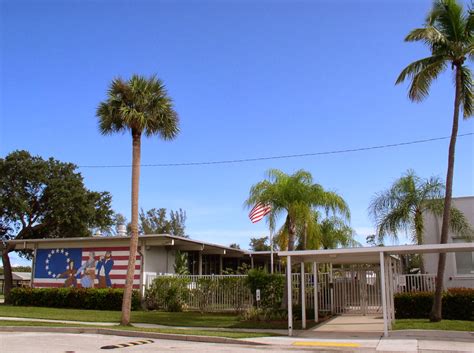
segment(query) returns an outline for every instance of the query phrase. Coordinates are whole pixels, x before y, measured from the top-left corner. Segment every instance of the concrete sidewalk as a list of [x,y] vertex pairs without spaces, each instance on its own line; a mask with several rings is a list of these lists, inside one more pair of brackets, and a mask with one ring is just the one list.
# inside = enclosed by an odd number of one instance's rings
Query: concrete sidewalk
[[355,339],[339,337],[340,338],[310,338],[270,337],[245,339],[245,341],[257,343],[261,343],[274,346],[284,346],[288,348],[305,348],[314,350],[327,349],[342,351],[384,352],[418,352],[422,351],[441,352],[474,353],[474,340],[467,340],[463,341],[403,338],[377,338]]

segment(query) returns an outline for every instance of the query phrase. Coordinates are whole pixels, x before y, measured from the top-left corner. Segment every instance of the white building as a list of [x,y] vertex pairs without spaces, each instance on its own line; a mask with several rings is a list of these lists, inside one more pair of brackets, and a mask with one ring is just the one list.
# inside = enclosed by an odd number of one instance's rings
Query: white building
[[[457,287],[474,287],[474,252],[460,252],[456,253],[447,253],[444,283],[446,288]],[[442,221],[441,217],[436,217],[432,214],[425,214],[425,223],[424,244],[434,244],[439,243],[440,239],[441,227]],[[452,199],[452,206],[462,211],[474,229],[474,196],[458,197]],[[438,254],[424,254],[425,269],[427,273],[436,275],[438,262]],[[457,243],[464,242],[467,240],[458,237],[450,231],[449,236],[448,243]]]

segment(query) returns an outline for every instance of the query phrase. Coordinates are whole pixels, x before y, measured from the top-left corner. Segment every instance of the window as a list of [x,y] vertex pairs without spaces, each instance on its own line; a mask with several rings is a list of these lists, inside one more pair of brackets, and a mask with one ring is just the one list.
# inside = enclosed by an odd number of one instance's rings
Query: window
[[[456,254],[455,252],[457,274],[460,275],[474,275],[474,252],[457,252]],[[461,239],[454,239],[452,240],[456,243],[462,242],[465,242],[465,240]]]

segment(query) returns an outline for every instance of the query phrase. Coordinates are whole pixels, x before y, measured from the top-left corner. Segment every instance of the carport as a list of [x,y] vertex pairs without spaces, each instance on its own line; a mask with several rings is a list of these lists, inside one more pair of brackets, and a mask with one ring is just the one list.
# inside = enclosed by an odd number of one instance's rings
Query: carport
[[[300,264],[301,279],[305,277],[305,263],[312,263],[314,282],[314,320],[318,322],[318,297],[317,293],[318,287],[318,263],[335,265],[376,264],[380,266],[380,291],[383,319],[383,333],[386,338],[395,318],[394,294],[397,278],[397,263],[398,255],[409,254],[443,253],[456,252],[474,252],[474,243],[449,243],[447,244],[438,244],[416,245],[369,247],[351,248],[324,250],[286,251],[277,253],[281,257],[286,257],[287,271],[286,269],[288,297],[288,335],[293,336],[293,312],[292,283],[292,264]],[[306,328],[306,308],[305,281],[301,280],[301,308],[302,328]]]

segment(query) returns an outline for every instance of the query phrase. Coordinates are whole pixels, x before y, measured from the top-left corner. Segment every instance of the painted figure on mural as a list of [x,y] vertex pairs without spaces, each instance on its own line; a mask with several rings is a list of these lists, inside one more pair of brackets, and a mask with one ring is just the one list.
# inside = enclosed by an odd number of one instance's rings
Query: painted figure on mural
[[77,272],[81,279],[80,278],[81,286],[84,288],[94,288],[94,281],[96,277],[95,271],[96,269],[96,265],[95,254],[92,250],[89,254],[88,260],[79,268]]
[[66,278],[66,279],[63,286],[66,287],[77,287],[77,281],[76,277],[77,271],[74,267],[74,261],[70,261],[67,266],[67,267],[66,271],[56,276],[58,278]]
[[102,258],[98,261],[96,266],[98,279],[98,287],[101,288],[112,287],[112,281],[111,283],[110,273],[113,267],[114,263],[112,256],[111,251],[106,251],[105,256],[101,257]]

